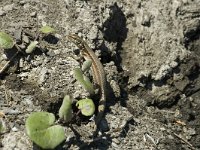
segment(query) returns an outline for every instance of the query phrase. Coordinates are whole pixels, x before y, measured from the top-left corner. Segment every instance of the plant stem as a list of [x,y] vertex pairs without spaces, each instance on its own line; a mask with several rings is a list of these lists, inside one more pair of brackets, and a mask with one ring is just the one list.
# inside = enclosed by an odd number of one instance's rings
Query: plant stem
[[18,47],[19,46],[15,44],[14,46],[16,47],[18,51],[14,54],[11,58],[3,67],[2,69],[1,67],[0,74],[0,75],[5,71],[15,57],[18,55],[19,51],[20,51],[22,50]]

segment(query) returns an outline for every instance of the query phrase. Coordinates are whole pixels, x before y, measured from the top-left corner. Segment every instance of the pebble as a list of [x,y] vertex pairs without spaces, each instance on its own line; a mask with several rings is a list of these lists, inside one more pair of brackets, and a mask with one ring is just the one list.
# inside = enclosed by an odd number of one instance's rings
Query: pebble
[[18,130],[18,128],[17,127],[13,127],[12,130],[12,131],[17,132]]
[[141,24],[144,26],[150,26],[150,16],[146,15],[144,15],[143,19]]
[[168,135],[168,138],[172,140],[175,138],[171,135]]
[[[22,68],[23,68],[24,64],[24,60],[22,59],[20,59],[19,62],[19,67]],[[22,71],[22,74],[18,75],[20,76],[24,76]]]
[[114,138],[111,140],[117,144],[120,144],[120,142],[117,138]]
[[33,12],[29,15],[32,17],[36,17],[37,16],[37,12]]
[[118,147],[119,147],[116,143],[112,142],[112,146],[117,148]]
[[4,60],[8,60],[7,56],[5,55],[7,54],[2,54],[2,59]]
[[17,29],[16,31],[15,29],[14,35],[15,39],[17,40],[15,41],[21,41],[21,39],[22,29]]
[[47,55],[52,57],[55,56],[55,52],[51,50],[50,49],[47,53]]
[[43,67],[40,72],[40,76],[38,82],[40,84],[42,84],[45,80],[45,76],[48,71],[46,67]]
[[6,14],[5,11],[1,10],[0,11],[0,16],[4,16]]
[[29,43],[29,39],[28,36],[24,35],[22,39],[25,43]]
[[25,0],[21,0],[19,3],[21,5],[23,5],[27,2]]
[[11,5],[7,5],[3,7],[4,12],[5,11],[9,11],[13,10],[14,6],[14,4],[9,4]]

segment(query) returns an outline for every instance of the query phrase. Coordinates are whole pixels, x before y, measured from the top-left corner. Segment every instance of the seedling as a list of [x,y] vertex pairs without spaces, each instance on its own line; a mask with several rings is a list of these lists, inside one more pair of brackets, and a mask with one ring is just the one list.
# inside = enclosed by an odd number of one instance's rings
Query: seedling
[[0,48],[6,49],[10,49],[13,48],[14,45],[17,49],[18,50],[11,58],[0,70],[0,75],[5,69],[6,71],[6,69],[14,58],[18,55],[19,49],[19,48],[14,42],[14,41],[11,36],[4,32],[0,32]]
[[[31,43],[26,44],[22,41],[18,42],[19,43],[24,44],[25,48],[22,46],[17,45],[15,40],[13,40],[11,36],[4,32],[0,32],[0,48],[5,49],[11,49],[15,46],[17,50],[17,51],[10,59],[0,70],[0,74],[1,74],[6,70],[13,59],[17,56],[19,52],[21,52],[25,53],[30,54],[34,51],[36,47],[40,47],[40,42],[38,38],[41,33],[43,33],[44,36],[48,36],[47,35],[55,33],[55,29],[52,28],[48,26],[43,26],[39,31],[41,32],[37,33],[35,37],[30,37],[35,39],[32,41],[29,42]],[[26,33],[28,32],[23,32]]]
[[66,95],[63,100],[63,102],[59,110],[59,117],[65,121],[65,122],[69,122],[71,120],[72,116],[72,101],[69,95]]
[[89,70],[92,64],[92,60],[90,59],[88,59],[84,61],[82,65],[82,68],[81,68],[83,72],[85,72]]
[[42,29],[41,27],[39,31],[45,34],[51,34],[56,32],[55,29],[49,26],[43,26]]
[[25,125],[27,133],[31,140],[39,146],[44,149],[53,149],[65,140],[64,128],[59,125],[54,125],[55,119],[55,118],[54,114],[46,112],[35,112],[31,114],[30,115],[26,121],[26,123]]
[[0,47],[4,49],[11,49],[14,45],[14,44],[13,40],[11,36],[4,32],[0,32]]
[[[91,59],[87,59],[83,64],[82,66],[82,70],[79,68],[75,68],[74,71],[74,75],[77,81],[79,81],[84,88],[91,94],[89,95],[93,95],[95,92],[93,85],[89,79],[89,78],[84,75],[83,72],[88,71],[90,68],[92,64],[92,60]],[[76,104],[76,105],[80,110],[82,114],[82,115],[87,116],[91,116],[93,115],[95,111],[95,107],[94,103],[92,99],[81,99],[83,100],[79,100]]]
[[79,109],[80,109],[82,114],[85,116],[92,116],[94,114],[95,110],[95,106],[92,99],[81,99],[83,100],[79,100],[76,104],[76,105],[78,108]]
[[34,51],[38,43],[38,41],[34,41],[30,43],[25,51],[28,55],[29,54],[33,52],[33,49]]
[[78,80],[85,89],[92,95],[95,93],[93,85],[90,81],[89,78],[84,75],[80,68],[75,68],[74,71],[74,75],[76,79],[77,80]]

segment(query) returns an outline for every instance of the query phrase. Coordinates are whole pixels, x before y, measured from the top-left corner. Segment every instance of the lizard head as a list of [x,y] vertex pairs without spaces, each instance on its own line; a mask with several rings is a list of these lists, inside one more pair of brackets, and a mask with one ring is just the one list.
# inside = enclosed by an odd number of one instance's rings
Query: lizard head
[[78,36],[79,35],[74,34],[70,34],[69,36],[68,34],[68,39],[76,45],[79,49],[83,49],[84,45],[84,43],[83,39]]

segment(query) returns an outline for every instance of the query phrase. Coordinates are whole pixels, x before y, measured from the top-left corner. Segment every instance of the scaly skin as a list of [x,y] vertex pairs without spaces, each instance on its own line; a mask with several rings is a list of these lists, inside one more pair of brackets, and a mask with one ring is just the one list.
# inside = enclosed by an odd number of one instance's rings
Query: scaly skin
[[98,58],[95,54],[94,52],[88,45],[85,41],[75,34],[72,34],[68,35],[69,40],[72,42],[80,49],[81,53],[85,59],[88,58],[92,60],[92,65],[93,77],[96,84],[100,87],[101,97],[99,101],[98,109],[98,113],[96,118],[95,119],[95,123],[96,125],[95,130],[97,129],[98,125],[102,118],[104,113],[106,102],[106,78],[103,66],[99,59]]

